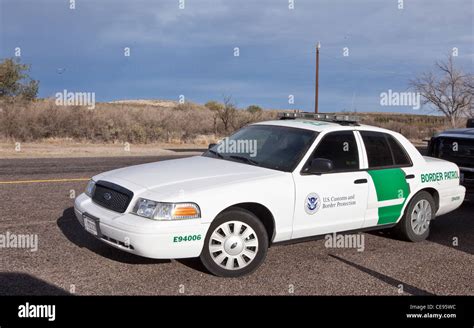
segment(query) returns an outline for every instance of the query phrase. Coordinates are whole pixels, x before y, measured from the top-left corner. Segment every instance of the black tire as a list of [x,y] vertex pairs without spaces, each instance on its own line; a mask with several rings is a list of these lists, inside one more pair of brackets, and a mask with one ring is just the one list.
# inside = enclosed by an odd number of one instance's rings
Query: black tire
[[[256,270],[265,259],[267,252],[269,243],[268,234],[263,224],[252,212],[239,208],[231,208],[218,215],[216,219],[212,223],[206,235],[202,252],[201,251],[200,259],[207,270],[214,275],[222,277],[238,277],[249,274]],[[219,265],[213,258],[217,258],[219,251],[211,254],[210,247],[210,243],[211,237],[217,228],[226,222],[237,221],[249,226],[256,233],[244,240],[252,240],[257,239],[258,245],[255,250],[256,255],[252,260],[245,262],[245,266],[241,268],[227,269]],[[245,255],[239,254],[239,259],[247,261]],[[226,262],[225,258],[223,263],[227,263],[231,257],[229,255]],[[213,244],[221,245],[213,239]],[[223,239],[227,241],[230,235]],[[228,256],[223,251],[223,256]],[[236,265],[236,261],[235,263],[230,265]],[[245,229],[242,233],[245,233]],[[242,244],[244,248],[246,246]]]
[[[410,201],[401,220],[400,220],[395,229],[396,234],[401,238],[408,241],[415,242],[419,242],[425,240],[429,236],[430,228],[431,221],[435,218],[436,208],[435,202],[433,198],[429,193],[425,191],[421,191],[414,196]],[[430,206],[431,211],[431,215],[430,222],[427,228],[424,232],[420,234],[416,232],[413,228],[411,221],[412,221],[412,213],[416,205],[423,200],[428,202]]]

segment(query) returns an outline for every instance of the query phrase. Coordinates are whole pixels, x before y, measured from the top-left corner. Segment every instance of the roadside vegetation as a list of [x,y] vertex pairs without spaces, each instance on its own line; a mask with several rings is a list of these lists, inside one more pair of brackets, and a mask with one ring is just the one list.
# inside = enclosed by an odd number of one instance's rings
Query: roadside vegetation
[[[39,100],[32,102],[18,101],[8,103],[0,101],[0,137],[7,140],[24,142],[41,141],[47,139],[71,139],[77,141],[105,143],[155,143],[153,142],[207,144],[215,141],[250,123],[278,118],[278,110],[255,110],[238,109],[213,100],[204,106],[192,103],[177,104],[173,107],[162,107],[158,105],[146,105],[122,103],[97,103],[96,108],[92,110],[79,106],[56,106],[54,100]],[[357,113],[361,118],[363,123],[387,128],[401,133],[411,140],[418,141],[431,137],[435,133],[450,127],[451,123],[447,117],[439,116],[380,113]]]
[[18,101],[7,103],[0,103],[0,134],[4,139],[27,142],[48,139],[66,138],[81,141],[108,143],[120,142],[143,143],[163,142],[168,143],[194,143],[203,144],[215,141],[226,134],[250,123],[261,120],[268,120],[276,117],[276,111],[262,111],[256,114],[248,111],[234,109],[231,114],[225,109],[204,106],[191,103],[177,104],[174,108],[150,105],[130,104],[97,103],[96,108],[92,110],[79,106],[57,106],[53,100],[42,100],[33,102]]

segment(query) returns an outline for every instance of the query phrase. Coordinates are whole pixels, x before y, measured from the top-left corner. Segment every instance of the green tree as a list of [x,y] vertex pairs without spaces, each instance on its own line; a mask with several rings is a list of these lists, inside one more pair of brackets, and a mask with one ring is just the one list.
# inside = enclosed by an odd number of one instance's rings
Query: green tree
[[216,112],[223,109],[223,105],[220,103],[216,101],[209,101],[205,104],[205,108],[206,107],[211,110],[211,111]]
[[223,96],[223,104],[215,101],[209,101],[204,105],[213,112],[214,122],[214,126],[215,134],[217,134],[217,121],[218,119],[222,122],[225,133],[229,132],[229,128],[233,127],[237,113],[237,109],[235,104],[232,100],[232,96]]
[[22,64],[10,58],[6,58],[0,64],[0,99],[11,98],[16,97],[27,100],[33,100],[37,97],[39,86],[39,81],[31,79],[29,75],[30,65]]
[[262,108],[257,105],[252,105],[248,106],[246,110],[250,113],[253,114],[257,114],[261,112],[262,110]]

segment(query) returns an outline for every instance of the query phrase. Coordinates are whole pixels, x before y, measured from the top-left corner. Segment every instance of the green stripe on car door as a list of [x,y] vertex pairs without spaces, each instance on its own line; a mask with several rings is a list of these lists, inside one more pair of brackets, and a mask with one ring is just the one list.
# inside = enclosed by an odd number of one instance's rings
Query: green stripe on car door
[[395,223],[400,216],[404,204],[410,193],[410,188],[405,178],[405,172],[399,168],[390,168],[392,169],[369,170],[368,172],[374,183],[377,196],[377,201],[383,201],[403,198],[403,203],[396,205],[384,206],[378,208],[378,224],[384,224]]

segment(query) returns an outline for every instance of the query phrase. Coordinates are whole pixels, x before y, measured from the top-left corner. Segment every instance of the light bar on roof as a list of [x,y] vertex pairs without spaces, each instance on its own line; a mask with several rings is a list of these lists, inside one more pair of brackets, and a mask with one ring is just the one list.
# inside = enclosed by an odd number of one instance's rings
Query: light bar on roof
[[338,113],[321,113],[299,112],[284,112],[279,114],[279,119],[307,119],[323,121],[334,122],[341,122],[356,123],[360,121],[360,117],[354,115],[350,115]]

